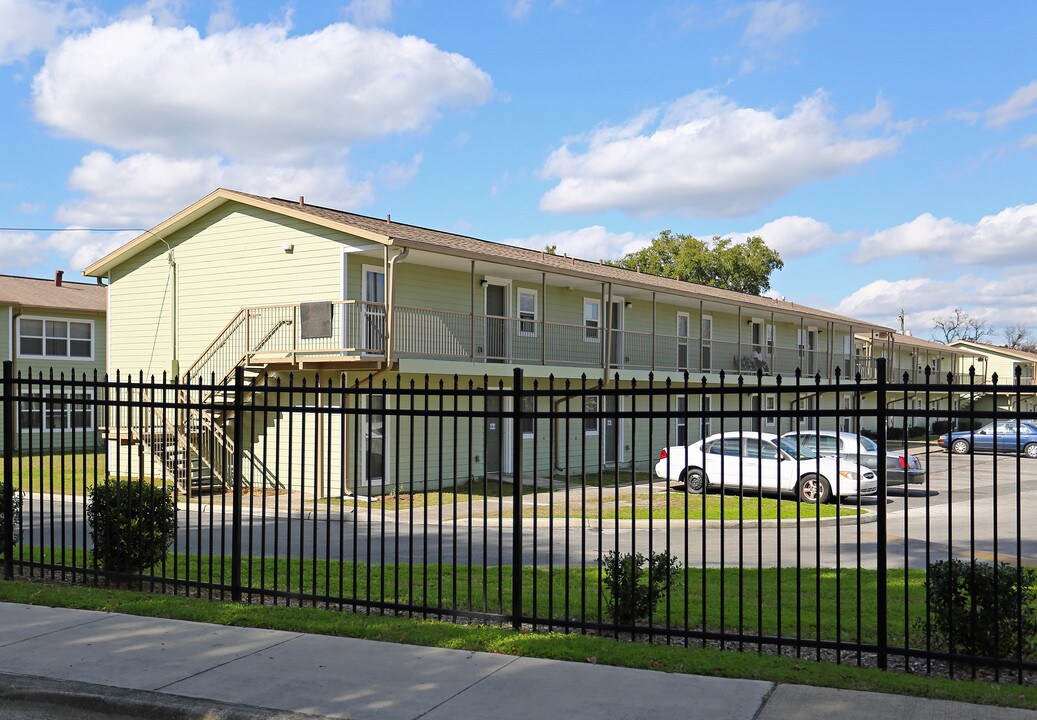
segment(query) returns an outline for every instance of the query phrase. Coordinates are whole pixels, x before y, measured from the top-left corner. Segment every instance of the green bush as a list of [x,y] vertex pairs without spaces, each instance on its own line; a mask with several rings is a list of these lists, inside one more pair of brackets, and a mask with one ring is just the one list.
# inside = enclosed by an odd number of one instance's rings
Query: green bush
[[[934,642],[946,649],[984,657],[1009,658],[1019,656],[1032,657],[1037,651],[1037,569],[1016,567],[1007,563],[972,563],[954,559],[929,564],[927,573],[926,594],[931,620],[929,631]],[[916,626],[926,631],[925,618],[916,620]]]
[[668,590],[681,582],[678,574],[682,565],[675,556],[669,556],[664,553],[657,553],[646,559],[642,554],[618,553],[610,550],[603,559],[603,564],[606,610],[614,622],[621,625],[631,625],[640,620],[647,620]]
[[87,507],[87,518],[91,528],[94,558],[99,568],[115,572],[139,573],[151,567],[164,557],[175,536],[176,524],[176,506],[172,494],[163,487],[132,480],[113,480],[103,485],[99,485],[91,492]]
[[4,510],[3,495],[6,491],[6,482],[0,479],[0,558],[4,557],[5,539],[10,537],[14,546],[19,543],[22,531],[22,521],[21,492],[13,492],[13,510],[10,519]]

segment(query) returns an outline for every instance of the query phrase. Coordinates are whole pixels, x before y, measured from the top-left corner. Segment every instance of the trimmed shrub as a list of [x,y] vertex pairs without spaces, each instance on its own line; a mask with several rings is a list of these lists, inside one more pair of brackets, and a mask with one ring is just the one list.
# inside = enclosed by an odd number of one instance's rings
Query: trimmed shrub
[[648,620],[658,603],[669,589],[679,584],[681,580],[678,575],[682,565],[675,556],[669,556],[664,553],[656,553],[646,559],[642,554],[618,553],[610,550],[602,560],[603,565],[606,611],[615,623],[622,625],[632,625],[639,620]]
[[175,536],[176,524],[176,506],[172,493],[160,486],[133,480],[113,480],[105,484],[96,486],[90,495],[87,507],[87,519],[91,527],[94,558],[99,568],[112,572],[141,573],[163,559]]
[[17,545],[20,541],[22,530],[22,520],[21,493],[16,490],[13,494],[13,511],[10,518],[6,514],[2,500],[6,489],[6,481],[0,480],[0,558],[4,557],[5,540],[10,537],[13,545]]
[[[1037,649],[1037,569],[1016,567],[1007,563],[972,563],[954,559],[929,564],[926,583],[926,595],[931,617],[930,634],[934,643],[950,650],[983,657],[1010,658],[1018,656],[1033,657]],[[915,621],[922,631],[926,631],[925,618]]]

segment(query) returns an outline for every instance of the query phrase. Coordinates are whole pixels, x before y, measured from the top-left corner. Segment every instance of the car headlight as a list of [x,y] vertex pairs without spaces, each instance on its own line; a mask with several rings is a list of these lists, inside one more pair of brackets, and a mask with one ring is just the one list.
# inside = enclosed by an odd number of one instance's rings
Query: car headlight
[[840,470],[839,473],[840,476],[848,480],[852,480],[856,481],[858,477],[858,473],[850,470]]

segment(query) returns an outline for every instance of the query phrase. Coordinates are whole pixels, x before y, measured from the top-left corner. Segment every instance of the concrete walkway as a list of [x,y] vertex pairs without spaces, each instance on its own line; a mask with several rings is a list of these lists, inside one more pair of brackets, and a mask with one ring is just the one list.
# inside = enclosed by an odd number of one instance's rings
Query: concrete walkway
[[0,603],[0,717],[67,718],[220,718],[225,719],[331,717],[359,720],[483,720],[527,718],[542,720],[589,718],[706,718],[713,720],[792,720],[831,717],[848,720],[884,717],[950,720],[1009,718],[1037,720],[1036,712],[870,693],[666,673],[257,629],[237,628],[98,612]]

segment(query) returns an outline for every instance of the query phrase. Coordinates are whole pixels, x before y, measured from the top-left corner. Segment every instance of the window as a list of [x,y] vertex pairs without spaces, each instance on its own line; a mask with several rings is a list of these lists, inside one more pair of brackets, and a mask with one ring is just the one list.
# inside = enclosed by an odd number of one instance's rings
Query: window
[[521,408],[522,412],[521,421],[521,430],[524,437],[529,438],[533,438],[535,434],[536,416],[535,398],[530,396],[523,396],[521,399]]
[[701,322],[701,371],[710,371],[712,366],[711,360],[712,338],[712,332],[713,320],[711,316],[703,315]]
[[679,445],[688,445],[687,428],[687,397],[677,397],[676,402],[675,433],[674,444]]
[[588,342],[600,342],[600,300],[594,299],[584,298],[584,340]]
[[689,370],[689,349],[690,317],[688,313],[678,312],[676,318],[677,370]]
[[777,408],[776,397],[775,395],[764,395],[764,409],[765,413],[773,413],[764,416],[764,426],[767,428],[774,428],[776,425],[776,417],[774,414]]
[[20,317],[18,321],[18,356],[25,357],[87,359],[93,359],[93,321],[54,320],[38,318]]
[[519,334],[526,336],[536,336],[537,332],[536,326],[537,306],[537,292],[531,289],[519,288],[518,293],[518,302]]
[[587,396],[584,400],[584,412],[586,415],[583,421],[584,433],[596,435],[599,431],[599,398],[596,396]]
[[19,404],[19,427],[21,431],[90,431],[94,429],[94,417],[93,394],[91,390],[78,390],[71,394],[66,390],[45,388],[40,391],[34,392],[30,399],[23,401]]
[[701,437],[705,438],[712,434],[712,419],[709,415],[712,404],[712,396],[703,396],[701,400],[701,409],[703,413],[703,417],[701,423]]

